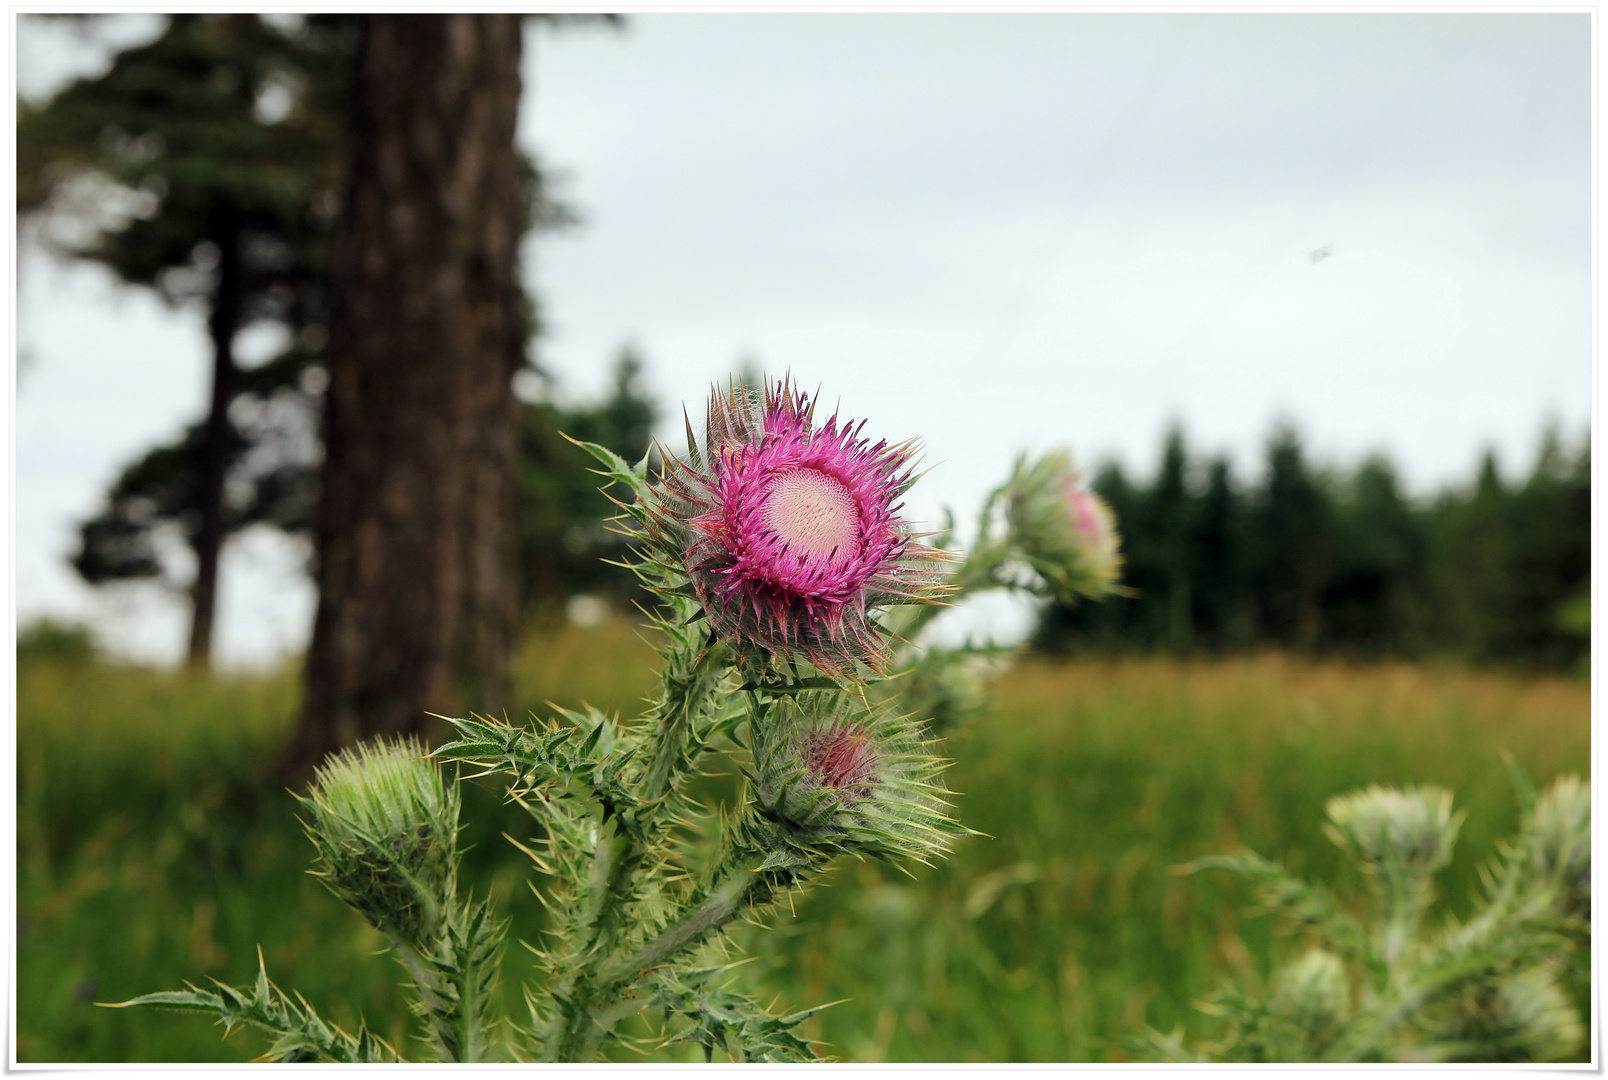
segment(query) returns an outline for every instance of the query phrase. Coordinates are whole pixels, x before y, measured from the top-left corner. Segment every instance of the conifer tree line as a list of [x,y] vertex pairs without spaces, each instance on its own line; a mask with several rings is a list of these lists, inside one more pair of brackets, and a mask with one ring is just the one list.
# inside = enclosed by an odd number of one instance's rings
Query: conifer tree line
[[1103,464],[1090,486],[1111,505],[1123,540],[1125,595],[1074,607],[1050,606],[1041,616],[1033,644],[1051,653],[1166,652],[1179,655],[1211,655],[1266,647],[1359,658],[1443,658],[1530,671],[1571,671],[1584,665],[1589,646],[1590,528],[1590,433],[1571,447],[1549,426],[1527,478],[1504,481],[1493,453],[1485,452],[1472,483],[1450,486],[1426,500],[1406,496],[1392,462],[1376,454],[1351,469],[1314,467],[1295,428],[1280,424],[1269,437],[1259,477],[1243,479],[1226,457],[1196,454],[1177,425],[1167,431],[1158,469],[1149,480],[1135,479],[1116,461]]

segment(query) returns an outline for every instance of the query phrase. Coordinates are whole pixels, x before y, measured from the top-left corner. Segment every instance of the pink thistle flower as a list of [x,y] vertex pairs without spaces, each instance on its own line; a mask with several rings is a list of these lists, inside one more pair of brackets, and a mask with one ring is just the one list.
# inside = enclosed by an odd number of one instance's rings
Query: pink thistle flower
[[1117,534],[1112,513],[1103,500],[1082,488],[1074,478],[1066,485],[1063,495],[1075,530],[1090,551],[1099,553],[1101,557],[1108,557],[1117,544]]
[[893,445],[860,437],[864,425],[841,424],[836,416],[815,427],[811,398],[780,381],[760,395],[743,387],[712,394],[702,455],[688,425],[689,455],[683,462],[670,458],[658,487],[659,503],[648,508],[649,535],[659,547],[676,553],[718,638],[803,660],[830,674],[852,673],[859,663],[879,669],[890,655],[882,630],[871,621],[873,609],[891,604],[931,602],[945,591],[937,565],[948,556],[917,542],[896,501],[914,480],[915,440]]
[[1041,577],[1046,593],[1069,603],[1080,596],[1097,597],[1119,590],[1117,579],[1121,568],[1120,539],[1112,511],[1098,496],[1084,488],[1069,451],[1057,448],[1032,461],[1021,457],[1004,490],[1010,547]]
[[816,786],[842,790],[863,787],[877,775],[877,757],[873,740],[870,734],[847,725],[836,725],[811,732],[802,740],[801,755],[806,775]]

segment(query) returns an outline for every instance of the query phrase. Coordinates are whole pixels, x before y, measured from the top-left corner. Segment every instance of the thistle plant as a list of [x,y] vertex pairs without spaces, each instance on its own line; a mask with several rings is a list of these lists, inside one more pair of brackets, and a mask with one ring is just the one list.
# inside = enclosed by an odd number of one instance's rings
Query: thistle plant
[[[332,758],[302,801],[321,879],[382,934],[405,969],[429,1054],[444,1063],[494,1060],[587,1062],[622,1051],[689,1043],[739,1061],[805,1061],[817,1056],[799,1028],[815,1010],[775,1015],[735,988],[726,959],[737,920],[760,923],[773,905],[818,877],[838,856],[931,864],[968,831],[953,818],[931,732],[979,698],[981,648],[920,651],[916,639],[938,607],[984,589],[1014,588],[1045,596],[1098,595],[1112,588],[1117,562],[1109,515],[1080,488],[1064,452],[1026,463],[989,498],[971,554],[949,551],[950,528],[929,544],[899,512],[915,478],[916,442],[872,442],[858,425],[817,419],[813,400],[783,380],[758,391],[737,385],[712,394],[701,441],[688,420],[686,454],[663,454],[660,474],[587,443],[634,545],[633,569],[658,603],[648,620],[660,659],[660,685],[640,717],[624,721],[587,707],[518,726],[476,716],[450,720],[458,737],[427,755],[416,743],[381,742]],[[531,817],[538,837],[520,848],[546,880],[547,939],[535,945],[541,972],[524,986],[524,1015],[500,1018],[492,1007],[506,929],[486,900],[459,893],[457,782],[440,771],[448,761],[495,779]],[[156,993],[122,1004],[185,1008],[268,1033],[271,1058],[346,1062],[397,1060],[396,1050],[363,1029],[350,1036],[279,990],[261,969],[255,987]],[[705,808],[688,792],[720,756],[739,760],[743,782],[735,801]]]
[[1483,873],[1484,894],[1470,918],[1425,925],[1434,897],[1432,875],[1448,863],[1462,818],[1452,812],[1452,794],[1433,787],[1402,789],[1373,787],[1329,801],[1327,833],[1360,867],[1371,897],[1366,919],[1360,919],[1327,889],[1292,877],[1275,863],[1255,854],[1205,858],[1181,869],[1184,873],[1221,868],[1255,881],[1259,904],[1307,936],[1307,947],[1275,971],[1264,994],[1237,987],[1219,989],[1200,1008],[1227,1021],[1228,1033],[1220,1042],[1190,1049],[1179,1034],[1148,1030],[1130,1045],[1154,1061],[1472,1062],[1559,1061],[1581,1052],[1586,1028],[1566,986],[1589,977],[1590,903],[1590,792],[1577,777],[1563,777],[1538,797],[1520,776],[1525,813],[1519,833]]

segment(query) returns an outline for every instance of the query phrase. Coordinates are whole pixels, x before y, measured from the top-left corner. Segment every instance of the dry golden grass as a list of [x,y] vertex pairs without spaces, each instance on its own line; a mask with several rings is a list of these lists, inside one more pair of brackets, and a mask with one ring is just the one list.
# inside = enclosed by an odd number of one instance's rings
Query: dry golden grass
[[569,708],[585,703],[629,717],[641,711],[643,699],[655,689],[657,658],[639,621],[625,617],[614,617],[595,627],[585,628],[571,624],[530,633],[522,640],[516,663],[514,698],[521,712],[508,718],[521,723],[531,710],[545,717],[547,701]]
[[[1556,677],[1521,678],[1505,674],[1407,663],[1357,664],[1313,661],[1277,654],[1194,663],[1161,658],[1134,658],[1053,664],[1035,661],[1020,665],[996,686],[997,711],[1044,716],[1046,722],[1033,728],[1033,737],[1126,740],[1142,729],[1158,739],[1194,744],[1203,735],[1232,744],[1253,745],[1294,738],[1317,738],[1345,743],[1409,744],[1431,766],[1437,758],[1498,757],[1504,749],[1514,754],[1526,770],[1537,776],[1589,771],[1590,687],[1579,681]],[[1119,713],[1123,721],[1086,727],[1090,721]],[[1066,726],[1048,721],[1059,716]]]

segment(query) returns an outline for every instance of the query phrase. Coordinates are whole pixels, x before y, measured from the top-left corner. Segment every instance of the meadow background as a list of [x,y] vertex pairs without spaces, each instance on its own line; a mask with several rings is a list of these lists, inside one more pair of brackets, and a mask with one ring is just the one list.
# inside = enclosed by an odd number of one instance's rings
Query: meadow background
[[[843,1059],[863,1061],[1122,1061],[1122,1039],[1146,1024],[1208,1038],[1213,1022],[1190,1004],[1228,978],[1255,985],[1294,943],[1250,911],[1248,890],[1224,875],[1177,876],[1172,868],[1202,855],[1247,846],[1355,896],[1362,887],[1320,829],[1327,798],[1368,783],[1437,783],[1451,788],[1467,818],[1454,861],[1439,880],[1450,913],[1468,912],[1480,865],[1518,822],[1504,751],[1536,782],[1589,770],[1589,685],[1578,679],[1483,672],[1431,664],[1322,662],[1269,653],[1212,661],[1136,657],[1063,661],[1026,659],[997,682],[989,709],[946,739],[959,816],[985,835],[962,840],[950,861],[912,873],[850,859],[776,915],[755,960],[733,973],[762,998],[788,1010],[848,999],[808,1021],[805,1031]],[[293,798],[260,779],[293,729],[298,673],[209,677],[106,664],[71,634],[35,634],[21,643],[18,678],[18,1061],[247,1061],[267,1049],[249,1030],[228,1037],[198,1017],[113,1011],[95,1005],[211,977],[238,984],[254,977],[259,946],[272,977],[345,1026],[365,1021],[411,1051],[399,969],[373,932],[306,873],[312,849],[298,829]],[[520,654],[518,700],[531,710],[583,701],[626,711],[651,687],[651,653],[627,619],[565,627],[528,637]],[[491,891],[523,941],[540,935],[543,909],[527,891],[528,864],[500,834],[529,837],[528,819],[483,781],[466,795],[467,883]],[[530,955],[511,944],[503,1000],[513,1010]]]

